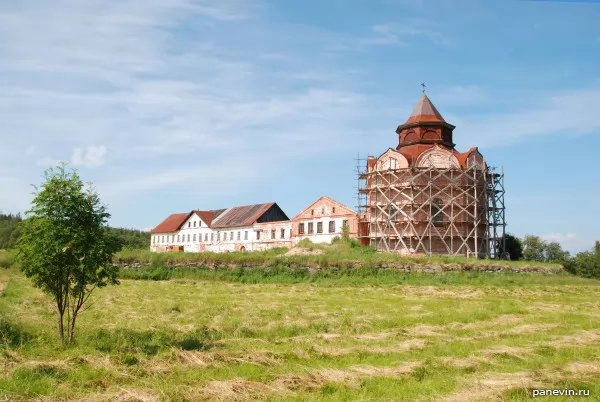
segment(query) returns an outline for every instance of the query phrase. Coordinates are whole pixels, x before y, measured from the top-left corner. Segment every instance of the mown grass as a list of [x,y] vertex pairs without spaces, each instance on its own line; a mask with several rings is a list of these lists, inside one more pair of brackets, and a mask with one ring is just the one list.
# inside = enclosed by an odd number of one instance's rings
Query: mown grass
[[[224,270],[171,269],[170,281],[123,280],[121,285],[95,291],[88,309],[81,314],[75,347],[62,347],[55,334],[55,314],[51,300],[34,287],[15,269],[0,269],[0,399],[113,400],[321,400],[528,400],[535,387],[552,388],[576,387],[590,389],[592,397],[600,395],[600,282],[564,275],[451,272],[431,274],[376,270],[303,271],[269,267],[262,269]],[[554,397],[542,400],[569,400]]]

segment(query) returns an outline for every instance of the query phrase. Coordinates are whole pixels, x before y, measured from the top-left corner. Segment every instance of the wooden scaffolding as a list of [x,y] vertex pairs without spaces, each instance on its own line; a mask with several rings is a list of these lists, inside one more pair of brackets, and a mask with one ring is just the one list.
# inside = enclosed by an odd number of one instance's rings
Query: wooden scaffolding
[[379,251],[397,252],[407,255],[445,255],[481,258],[502,258],[505,225],[504,175],[485,165],[474,165],[464,169],[459,168],[413,167],[398,169],[378,169],[373,166],[369,167],[365,160],[357,158],[359,238],[363,244],[373,246]]

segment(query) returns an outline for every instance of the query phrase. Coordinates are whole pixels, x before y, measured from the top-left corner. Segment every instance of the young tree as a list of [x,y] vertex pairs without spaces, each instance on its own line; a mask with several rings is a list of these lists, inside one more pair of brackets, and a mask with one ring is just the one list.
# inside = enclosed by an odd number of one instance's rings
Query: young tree
[[547,244],[537,236],[531,235],[525,235],[523,242],[523,251],[524,259],[526,260],[542,262],[546,260],[546,254]]
[[17,244],[18,252],[17,256],[22,270],[27,277],[31,278],[35,286],[40,288],[54,298],[58,314],[58,334],[65,343],[74,342],[76,318],[95,288],[103,287],[109,284],[118,284],[117,275],[117,268],[111,265],[112,255],[120,249],[119,241],[107,231],[106,222],[110,216],[90,183],[86,188],[75,170],[66,171],[66,164],[62,163],[55,168],[48,169],[44,174],[45,181],[34,193],[35,197],[25,219],[21,225],[21,236]]
[[523,259],[523,245],[521,240],[517,237],[507,232],[504,239],[505,244],[505,248],[504,250],[501,242],[500,247],[501,254],[508,253],[510,260],[516,261]]
[[549,262],[560,263],[566,261],[570,256],[570,252],[563,250],[559,242],[554,241],[547,244],[546,249],[546,261]]

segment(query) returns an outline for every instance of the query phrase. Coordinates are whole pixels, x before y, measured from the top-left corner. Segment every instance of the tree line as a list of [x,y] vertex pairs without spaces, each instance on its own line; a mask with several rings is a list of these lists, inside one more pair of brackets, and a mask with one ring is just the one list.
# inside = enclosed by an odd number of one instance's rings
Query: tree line
[[[20,225],[24,218],[19,214],[5,214],[0,211],[0,249],[11,249],[15,247],[21,234],[21,229]],[[108,231],[113,235],[119,239],[124,248],[139,249],[147,249],[150,245],[150,233],[134,229],[120,228],[115,228],[109,227]]]

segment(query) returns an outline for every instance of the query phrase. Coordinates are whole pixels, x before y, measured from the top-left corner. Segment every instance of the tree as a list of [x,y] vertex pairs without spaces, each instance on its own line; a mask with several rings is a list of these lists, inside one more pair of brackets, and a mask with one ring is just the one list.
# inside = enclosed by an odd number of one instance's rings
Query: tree
[[31,209],[26,212],[26,218],[21,225],[21,235],[17,244],[17,258],[25,275],[32,279],[33,283],[54,298],[58,314],[58,332],[63,342],[71,344],[74,340],[76,319],[82,307],[87,301],[95,288],[103,287],[109,284],[118,284],[116,267],[111,265],[112,255],[121,248],[119,240],[108,232],[106,222],[110,216],[90,183],[86,188],[75,170],[66,171],[66,164],[62,163],[55,168],[48,169],[44,174],[45,181],[35,193]]
[[561,244],[555,241],[547,244],[546,247],[546,261],[549,262],[560,263],[565,261],[569,258],[570,254],[568,251],[563,250]]
[[578,253],[576,256],[565,261],[563,265],[566,271],[576,275],[591,278],[600,278],[600,241],[596,241],[594,249],[591,251]]
[[342,226],[342,239],[344,242],[348,242],[350,239],[350,228],[348,222],[349,221],[344,220]]
[[507,233],[504,235],[505,247],[503,250],[501,242],[500,246],[500,252],[503,254],[508,253],[510,259],[514,261],[519,260],[523,258],[523,245],[521,239],[511,234]]
[[525,235],[523,242],[523,251],[524,259],[526,260],[542,262],[546,260],[546,252],[547,244],[537,236],[531,235]]

